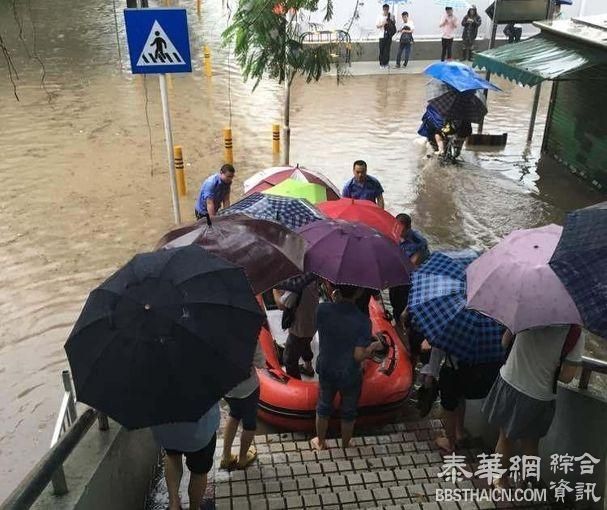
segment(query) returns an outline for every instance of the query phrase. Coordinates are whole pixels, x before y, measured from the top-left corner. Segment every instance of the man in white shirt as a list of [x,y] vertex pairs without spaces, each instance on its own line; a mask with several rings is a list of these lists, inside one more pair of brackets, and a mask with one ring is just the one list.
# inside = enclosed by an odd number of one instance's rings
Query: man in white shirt
[[391,20],[388,3],[382,6],[382,14],[377,18],[376,23],[377,32],[379,39],[379,61],[380,67],[384,68],[388,67],[390,56],[391,39],[394,34],[390,34],[389,27],[394,24],[394,20]]
[[458,26],[458,19],[454,16],[452,7],[447,6],[445,9],[445,13],[442,18],[439,26],[442,30],[442,40],[441,38],[442,46],[441,61],[452,59],[452,48],[455,32]]

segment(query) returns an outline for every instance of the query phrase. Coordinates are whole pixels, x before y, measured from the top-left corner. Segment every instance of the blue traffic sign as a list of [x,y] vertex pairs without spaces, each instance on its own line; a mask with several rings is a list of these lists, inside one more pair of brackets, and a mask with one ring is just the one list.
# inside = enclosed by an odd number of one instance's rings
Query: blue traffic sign
[[125,9],[124,14],[127,38],[132,72],[136,74],[180,73],[192,71],[186,10],[181,8],[146,8],[142,9]]

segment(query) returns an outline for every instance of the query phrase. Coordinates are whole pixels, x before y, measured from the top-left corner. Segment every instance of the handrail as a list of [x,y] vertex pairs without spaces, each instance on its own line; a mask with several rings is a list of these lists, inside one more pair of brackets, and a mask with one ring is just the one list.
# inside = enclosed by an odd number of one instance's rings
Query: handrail
[[579,389],[588,389],[591,374],[594,372],[605,374],[607,374],[607,361],[603,361],[598,359],[584,356],[582,358],[582,370],[579,381],[578,386]]
[[65,461],[101,413],[89,407],[74,423],[59,440],[40,460],[9,496],[0,506],[0,510],[22,510],[29,509],[41,494],[51,480],[55,472]]

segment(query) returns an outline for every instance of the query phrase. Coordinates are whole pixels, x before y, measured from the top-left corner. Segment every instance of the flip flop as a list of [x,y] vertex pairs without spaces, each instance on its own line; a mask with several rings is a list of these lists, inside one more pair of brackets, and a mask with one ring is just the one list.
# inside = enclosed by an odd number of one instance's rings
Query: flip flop
[[234,454],[231,454],[229,459],[222,458],[221,462],[220,463],[220,469],[224,469],[229,470],[234,468],[237,463],[238,459],[238,456]]
[[245,462],[243,463],[237,462],[237,464],[236,465],[238,469],[246,469],[250,464],[254,462],[257,457],[257,451],[255,447],[254,446],[250,446],[247,452],[247,456]]

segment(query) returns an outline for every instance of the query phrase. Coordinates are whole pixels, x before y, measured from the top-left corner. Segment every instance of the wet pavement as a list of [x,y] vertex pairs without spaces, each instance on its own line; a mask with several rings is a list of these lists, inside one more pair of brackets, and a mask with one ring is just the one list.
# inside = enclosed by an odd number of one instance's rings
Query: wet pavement
[[[154,77],[132,76],[128,71],[124,34],[120,33],[122,61],[118,60],[112,3],[80,4],[61,0],[51,3],[34,0],[16,3],[17,19],[7,3],[0,5],[0,33],[11,51],[19,73],[17,102],[6,76],[0,83],[0,213],[0,266],[0,360],[0,453],[0,499],[4,497],[48,447],[61,396],[61,370],[67,366],[63,345],[89,291],[136,252],[152,248],[159,237],[172,226],[158,83]],[[442,167],[426,158],[415,134],[425,105],[425,76],[387,71],[365,75],[354,71],[340,86],[331,75],[316,84],[295,83],[292,95],[292,162],[324,171],[338,186],[349,177],[353,159],[367,159],[370,172],[384,184],[387,208],[393,213],[410,212],[417,227],[427,235],[433,248],[487,247],[512,229],[562,221],[566,211],[593,203],[605,198],[572,177],[549,172],[538,175],[536,168],[550,87],[543,90],[537,136],[529,147],[525,142],[532,91],[498,80],[504,92],[491,95],[485,130],[495,133],[509,132],[508,146],[491,152],[465,152],[462,165]],[[252,94],[252,83],[243,84],[229,49],[220,47],[219,36],[228,14],[218,2],[203,2],[203,17],[196,18],[195,2],[183,1],[190,14],[194,70],[190,76],[173,76],[169,83],[175,143],[183,146],[189,193],[182,201],[183,219],[193,219],[193,204],[200,182],[223,162],[222,128],[232,123],[236,169],[235,196],[247,176],[274,163],[271,151],[271,124],[280,120],[282,87],[267,80]],[[212,50],[214,76],[208,80],[202,73],[200,49],[205,42]],[[45,64],[45,90],[40,86],[41,68],[36,56]],[[597,357],[607,358],[593,342],[588,349]],[[122,27],[121,6],[117,6],[118,25]],[[21,25],[25,45],[18,36]]]

